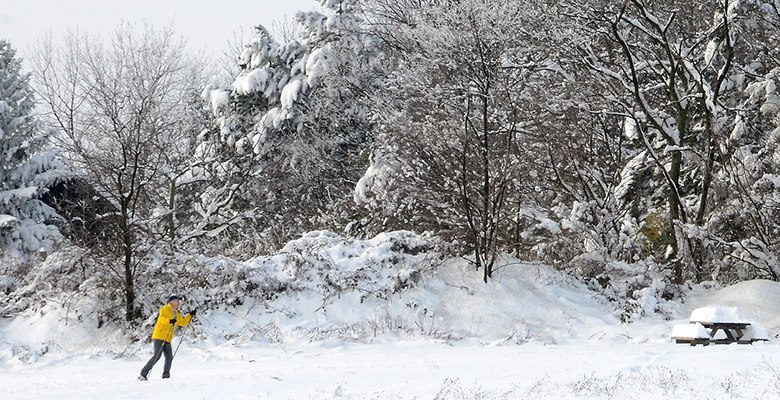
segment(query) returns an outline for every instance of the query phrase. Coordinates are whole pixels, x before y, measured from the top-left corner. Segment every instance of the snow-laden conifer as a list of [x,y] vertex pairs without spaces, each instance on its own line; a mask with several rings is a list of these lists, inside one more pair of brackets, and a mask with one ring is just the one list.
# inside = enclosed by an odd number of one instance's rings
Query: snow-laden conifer
[[23,261],[29,253],[50,250],[60,235],[58,229],[52,224],[59,218],[55,211],[40,199],[43,195],[64,176],[64,168],[56,157],[56,152],[46,149],[49,132],[43,127],[34,114],[35,103],[33,90],[29,82],[29,75],[22,72],[20,60],[9,42],[0,40],[0,262]]
[[[353,188],[364,169],[373,126],[370,97],[379,86],[381,54],[378,41],[361,30],[357,4],[340,1],[324,2],[322,11],[299,12],[294,18],[300,28],[292,38],[279,41],[263,26],[257,27],[254,38],[246,44],[238,59],[240,71],[231,85],[223,87],[208,87],[203,95],[210,105],[215,125],[202,136],[205,140],[202,148],[212,154],[211,183],[208,193],[198,205],[207,223],[201,225],[210,232],[246,236],[246,232],[253,231],[264,237],[290,238],[290,234],[318,228],[340,229],[351,216]],[[242,226],[239,230],[223,230],[224,225]],[[207,211],[219,209],[220,214]]]

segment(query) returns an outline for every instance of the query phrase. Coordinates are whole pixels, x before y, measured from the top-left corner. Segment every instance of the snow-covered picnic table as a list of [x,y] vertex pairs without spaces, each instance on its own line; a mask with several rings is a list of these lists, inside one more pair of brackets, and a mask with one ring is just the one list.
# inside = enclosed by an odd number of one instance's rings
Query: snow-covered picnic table
[[697,344],[729,344],[734,343],[751,344],[757,341],[768,341],[768,332],[762,326],[743,317],[736,307],[728,307],[710,306],[696,309],[691,313],[688,324],[678,324],[673,327],[672,338],[678,343],[687,343],[693,346]]

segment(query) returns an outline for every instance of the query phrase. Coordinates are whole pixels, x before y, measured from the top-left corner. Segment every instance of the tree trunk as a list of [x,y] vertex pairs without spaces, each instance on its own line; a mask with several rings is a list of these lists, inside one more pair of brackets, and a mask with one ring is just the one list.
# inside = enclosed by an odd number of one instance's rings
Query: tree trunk
[[134,300],[135,302],[133,271],[133,241],[131,227],[128,218],[128,205],[123,201],[121,205],[122,219],[122,235],[123,239],[124,267],[124,281],[125,303],[126,314],[124,318],[128,321],[132,321],[135,316]]
[[132,254],[129,247],[126,247],[125,252],[124,266],[125,276],[125,284],[126,320],[129,321],[133,320],[135,316],[135,310],[134,303],[135,299],[134,290],[134,284],[132,274]]
[[678,234],[675,222],[680,221],[681,216],[680,211],[681,204],[678,190],[679,186],[679,180],[682,163],[682,153],[679,151],[673,151],[672,158],[671,169],[669,175],[671,180],[670,185],[669,201],[670,225],[673,264],[674,271],[673,280],[675,284],[683,284],[684,270],[683,261],[680,255],[680,248],[678,238]]
[[488,280],[492,275],[492,263],[488,262],[488,257],[492,256],[490,251],[492,239],[490,236],[490,224],[492,212],[491,207],[491,196],[494,194],[491,192],[490,163],[490,146],[489,123],[488,86],[482,98],[483,102],[482,113],[482,140],[483,196],[483,210],[481,228],[481,235],[482,239],[480,245],[485,258],[483,279],[486,284]]
[[176,230],[175,223],[174,212],[176,192],[177,187],[176,184],[176,178],[172,178],[170,181],[169,193],[168,210],[167,220],[168,224],[168,233],[169,239],[172,243],[175,239]]

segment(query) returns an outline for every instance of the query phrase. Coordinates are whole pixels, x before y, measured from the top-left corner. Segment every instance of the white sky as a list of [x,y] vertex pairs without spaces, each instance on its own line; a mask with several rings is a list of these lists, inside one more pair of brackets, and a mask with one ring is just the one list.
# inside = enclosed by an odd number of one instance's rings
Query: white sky
[[253,27],[261,23],[272,31],[274,22],[284,23],[291,21],[297,10],[310,10],[318,7],[318,0],[9,0],[0,0],[0,39],[9,40],[20,56],[24,57],[39,39],[51,32],[55,39],[69,30],[76,30],[91,34],[105,34],[112,31],[122,20],[142,26],[146,21],[157,28],[172,23],[177,34],[186,38],[191,49],[197,51],[203,50],[208,54],[218,55],[230,49],[228,42],[242,37],[246,39],[251,37]]

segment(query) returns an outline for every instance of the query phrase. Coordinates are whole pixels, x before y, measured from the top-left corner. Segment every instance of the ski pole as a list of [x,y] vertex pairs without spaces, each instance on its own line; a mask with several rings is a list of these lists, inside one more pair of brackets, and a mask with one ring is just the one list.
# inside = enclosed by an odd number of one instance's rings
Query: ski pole
[[178,349],[182,343],[187,330],[189,328],[190,324],[188,324],[184,329],[182,332],[179,343],[178,343],[174,352],[171,358],[172,361],[178,351]]
[[[187,324],[182,332],[179,343],[178,343],[174,352],[171,359],[173,360],[173,359],[178,351],[178,349],[182,343],[187,331],[189,327],[193,322],[194,316],[192,316],[190,320],[190,323]],[[193,310],[197,310],[197,307],[193,309]]]

